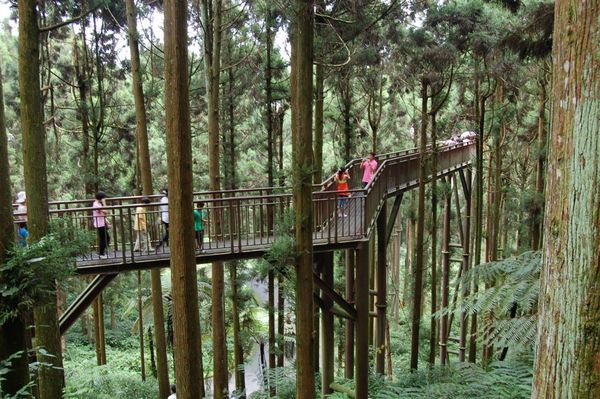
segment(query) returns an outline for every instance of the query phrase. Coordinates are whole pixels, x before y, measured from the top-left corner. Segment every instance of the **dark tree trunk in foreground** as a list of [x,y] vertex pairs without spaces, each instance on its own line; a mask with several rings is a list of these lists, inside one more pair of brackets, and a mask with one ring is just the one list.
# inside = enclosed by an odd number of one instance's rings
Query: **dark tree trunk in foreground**
[[418,366],[419,342],[422,296],[422,283],[424,263],[424,224],[425,202],[426,166],[427,159],[426,155],[428,114],[427,113],[428,102],[427,89],[428,85],[426,81],[422,81],[421,94],[422,103],[421,108],[422,121],[421,121],[420,144],[419,180],[418,195],[418,210],[416,234],[414,279],[414,293],[412,313],[411,344],[411,349],[410,370],[417,370]]
[[[5,375],[5,381],[2,382],[1,391],[12,396],[29,382],[29,372],[26,339],[26,325],[20,313],[4,322],[0,327],[0,361],[18,352],[22,353],[11,362],[11,371]],[[0,70],[0,187],[5,188],[0,191],[0,266],[8,260],[8,252],[14,244],[14,233],[12,200],[9,163],[8,162],[8,142],[6,132],[4,110],[4,100],[2,82],[2,74]],[[0,273],[0,286],[3,279]]]
[[296,397],[301,399],[315,398],[315,380],[313,358],[314,339],[313,334],[313,259],[312,236],[313,229],[312,216],[312,90],[313,32],[313,0],[295,0],[294,29],[292,41],[295,53],[292,64],[292,85],[296,88],[292,91],[295,98],[292,104],[292,118],[295,122],[293,132],[294,171],[293,178],[294,193],[296,248],[296,328],[297,340]]
[[[40,240],[48,231],[48,204],[45,141],[45,131],[43,123],[43,114],[40,91],[39,46],[39,32],[37,22],[36,2],[32,0],[20,0],[18,4],[19,24],[19,79],[24,178],[28,209],[28,224],[31,243]],[[54,291],[47,295],[43,302],[35,304],[34,315],[36,330],[36,346],[45,350],[37,352],[37,361],[53,366],[42,366],[38,372],[38,386],[41,399],[52,398],[61,398],[64,385],[64,373],[62,367],[62,352],[58,321],[56,292]]]
[[193,207],[192,182],[192,160],[189,103],[187,41],[187,0],[166,0],[164,4],[164,21],[165,37],[164,44],[165,64],[165,101],[169,195],[169,209],[171,234],[170,241],[174,339],[175,353],[175,372],[177,384],[177,397],[185,399],[196,399],[201,397],[202,381],[200,366],[200,340],[197,283],[193,218],[189,217]]
[[[149,146],[144,94],[140,68],[140,60],[138,44],[138,36],[135,5],[133,0],[126,0],[127,20],[131,62],[132,82],[136,115],[136,134],[138,154],[138,165],[141,177],[143,195],[153,195],[153,189]],[[157,376],[160,397],[168,397],[170,390],[169,385],[168,366],[166,352],[166,343],[162,295],[161,274],[161,269],[154,267],[151,271],[152,302],[156,344]]]
[[555,11],[553,57],[553,110],[547,180],[541,286],[539,299],[538,334],[532,398],[569,398],[588,399],[600,397],[600,368],[598,358],[600,350],[600,297],[598,290],[600,279],[598,272],[600,265],[600,197],[597,192],[600,185],[600,111],[598,104],[600,92],[600,0],[557,0]]

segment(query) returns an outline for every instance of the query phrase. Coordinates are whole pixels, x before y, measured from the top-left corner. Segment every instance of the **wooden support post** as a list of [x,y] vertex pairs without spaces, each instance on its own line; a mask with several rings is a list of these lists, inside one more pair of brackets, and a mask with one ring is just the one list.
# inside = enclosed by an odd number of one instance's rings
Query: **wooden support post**
[[[467,172],[468,176],[467,178],[461,169],[460,174],[465,200],[465,214],[462,227],[464,240],[463,243],[463,255],[462,264],[463,274],[468,272],[470,265],[469,266],[470,256],[470,238],[471,228],[470,224],[471,208],[471,175],[470,170]],[[467,343],[467,336],[468,320],[466,312],[464,309],[461,313],[459,343],[459,361],[464,363]],[[467,284],[463,284],[461,288],[462,301],[464,302],[469,293]]]
[[356,307],[357,311],[356,330],[356,351],[355,374],[356,398],[368,398],[369,362],[369,286],[370,278],[369,274],[370,242],[363,242],[357,250],[356,257]]
[[[441,293],[441,309],[448,309],[449,303],[449,284],[450,262],[450,230],[451,208],[451,193],[446,193],[444,205],[444,221],[443,230],[442,253],[442,270]],[[448,325],[448,314],[444,314],[440,320],[439,342],[440,348],[440,363],[443,367],[446,363],[447,357]]]
[[387,242],[386,233],[386,203],[385,200],[377,219],[377,263],[376,278],[377,294],[376,311],[377,315],[376,326],[376,373],[383,375],[385,371],[385,329],[386,325],[387,289],[386,260],[386,246]]
[[[344,377],[347,379],[353,379],[354,375],[354,320],[346,320],[345,329],[345,368]],[[355,253],[354,249],[349,249],[345,251],[345,261],[346,271],[345,275],[346,285],[346,299],[349,304],[354,305],[355,281],[354,277],[355,263]]]
[[[321,344],[322,388],[322,394],[323,398],[333,392],[329,385],[334,381],[334,318],[332,313],[328,311],[321,311]],[[334,273],[333,256],[333,252],[327,252],[319,256],[319,261],[323,263],[321,265],[323,280],[324,283],[333,288]],[[325,294],[322,299],[327,307],[333,307],[333,299]]]

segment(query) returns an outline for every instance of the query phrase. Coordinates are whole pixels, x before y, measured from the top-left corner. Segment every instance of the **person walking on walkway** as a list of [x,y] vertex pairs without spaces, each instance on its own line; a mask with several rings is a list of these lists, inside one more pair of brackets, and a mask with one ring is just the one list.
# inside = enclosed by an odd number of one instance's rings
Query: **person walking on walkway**
[[164,235],[160,243],[158,244],[157,249],[164,244],[169,245],[169,222],[168,199],[168,190],[165,188],[161,190],[162,196],[160,200],[161,223],[162,223],[165,229]]
[[349,183],[350,175],[345,167],[341,167],[338,171],[334,177],[334,181],[336,182],[336,186],[338,199],[338,216],[343,217],[347,216],[346,211],[345,213],[348,203],[348,197],[350,196],[349,189]]
[[197,203],[197,209],[194,210],[194,220],[195,230],[196,248],[199,249],[202,253],[206,252],[203,249],[204,226],[207,221],[207,213],[204,209],[204,202],[201,201]]
[[373,178],[377,169],[378,164],[375,158],[375,152],[370,152],[367,157],[361,164],[361,169],[363,169],[362,185],[365,189]]
[[18,245],[24,248],[27,244],[27,239],[29,235],[28,231],[27,220],[26,192],[21,191],[17,194],[16,203],[18,204],[15,216],[15,221],[17,222],[18,230]]
[[[147,207],[143,206],[138,206],[135,211],[134,222],[134,230],[136,234],[136,239],[134,247],[134,252],[147,252],[152,250],[150,243],[150,239],[147,228],[147,216],[146,218]],[[142,204],[150,204],[150,199],[145,196],[142,200]]]
[[92,206],[94,208],[92,214],[93,220],[93,224],[97,231],[99,244],[99,259],[107,259],[106,250],[110,242],[110,236],[107,229],[108,225],[107,220],[107,210],[105,209],[106,205],[106,194],[99,190],[96,194],[95,200]]

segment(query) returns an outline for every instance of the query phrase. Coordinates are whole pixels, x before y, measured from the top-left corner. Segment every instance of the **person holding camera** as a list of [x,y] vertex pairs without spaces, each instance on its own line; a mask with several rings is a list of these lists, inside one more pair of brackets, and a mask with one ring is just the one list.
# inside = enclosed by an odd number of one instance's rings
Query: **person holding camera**
[[347,208],[348,202],[348,197],[350,196],[349,189],[349,183],[350,175],[345,167],[341,167],[333,178],[336,183],[336,187],[338,199],[338,217],[346,217],[345,208]]

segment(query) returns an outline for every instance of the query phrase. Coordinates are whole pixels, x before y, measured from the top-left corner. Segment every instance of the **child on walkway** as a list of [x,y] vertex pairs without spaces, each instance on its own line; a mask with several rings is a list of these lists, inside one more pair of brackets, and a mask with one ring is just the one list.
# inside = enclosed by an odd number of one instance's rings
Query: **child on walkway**
[[347,215],[344,211],[347,206],[348,198],[350,195],[349,191],[349,186],[348,182],[350,178],[350,176],[345,167],[341,167],[336,174],[334,178],[336,184],[338,200],[338,216],[346,217]]
[[[147,207],[142,206],[138,206],[135,211],[134,224],[134,230],[136,234],[136,239],[134,247],[134,252],[147,252],[153,250],[150,244],[150,238],[147,229],[147,221],[146,217]],[[142,204],[150,204],[150,199],[145,196],[142,200]]]
[[201,201],[197,203],[197,209],[194,210],[194,218],[195,232],[196,248],[202,252],[200,253],[206,253],[203,249],[204,228],[204,224],[207,223],[207,212],[203,209],[205,204]]

